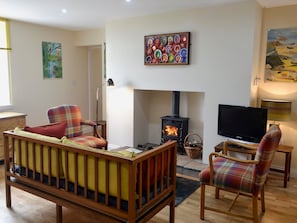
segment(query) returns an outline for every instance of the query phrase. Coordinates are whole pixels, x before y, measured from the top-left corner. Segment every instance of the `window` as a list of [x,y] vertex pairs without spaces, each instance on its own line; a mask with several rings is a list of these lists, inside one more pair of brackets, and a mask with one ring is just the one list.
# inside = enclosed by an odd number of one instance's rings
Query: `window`
[[11,104],[11,93],[10,74],[10,64],[9,60],[10,52],[9,29],[9,25],[7,20],[3,19],[0,18],[0,68],[1,66],[0,73],[0,109],[6,106],[10,106]]

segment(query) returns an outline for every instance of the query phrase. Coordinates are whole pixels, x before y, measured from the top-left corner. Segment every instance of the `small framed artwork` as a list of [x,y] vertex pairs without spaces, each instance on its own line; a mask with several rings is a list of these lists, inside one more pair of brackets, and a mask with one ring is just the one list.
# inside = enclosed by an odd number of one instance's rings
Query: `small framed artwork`
[[49,42],[42,42],[42,46],[43,64],[43,78],[46,79],[51,79],[62,78],[62,47],[61,43]]
[[144,36],[144,65],[188,65],[189,63],[190,32],[182,32],[180,33],[172,33],[166,34],[150,35]]

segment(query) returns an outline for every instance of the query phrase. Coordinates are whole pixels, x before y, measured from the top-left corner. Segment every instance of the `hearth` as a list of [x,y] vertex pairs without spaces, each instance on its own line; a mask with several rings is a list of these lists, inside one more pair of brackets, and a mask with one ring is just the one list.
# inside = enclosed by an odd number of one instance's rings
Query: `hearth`
[[185,138],[188,133],[188,122],[189,118],[185,117],[180,117],[179,115],[180,93],[179,91],[173,91],[172,94],[172,115],[169,115],[161,117],[162,122],[161,131],[161,143],[164,143],[170,140],[176,140],[178,145],[178,153],[184,155],[185,151],[183,147],[183,143]]

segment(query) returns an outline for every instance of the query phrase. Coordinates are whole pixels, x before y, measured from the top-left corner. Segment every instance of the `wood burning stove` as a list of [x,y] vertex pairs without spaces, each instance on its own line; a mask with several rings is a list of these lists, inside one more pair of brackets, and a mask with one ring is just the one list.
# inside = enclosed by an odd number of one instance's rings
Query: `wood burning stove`
[[189,118],[176,117],[170,116],[163,116],[162,118],[161,116],[162,124],[162,132],[161,143],[165,143],[169,140],[176,140],[178,145],[178,153],[181,154],[185,154],[185,152],[183,146],[183,142],[188,132],[188,122]]
[[188,133],[188,122],[189,118],[179,117],[179,113],[180,91],[173,91],[172,96],[172,114],[170,117],[169,115],[161,117],[162,122],[161,131],[161,143],[165,143],[169,140],[176,140],[178,145],[178,153],[181,154],[185,154],[184,148],[183,147],[183,143],[185,138]]

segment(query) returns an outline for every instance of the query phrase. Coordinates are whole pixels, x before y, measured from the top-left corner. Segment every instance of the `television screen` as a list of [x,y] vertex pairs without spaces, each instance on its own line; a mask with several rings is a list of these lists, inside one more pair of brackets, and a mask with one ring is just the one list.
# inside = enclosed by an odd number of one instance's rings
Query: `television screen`
[[266,132],[267,120],[267,109],[230,105],[219,104],[218,119],[218,133],[219,135],[248,142],[259,143]]

